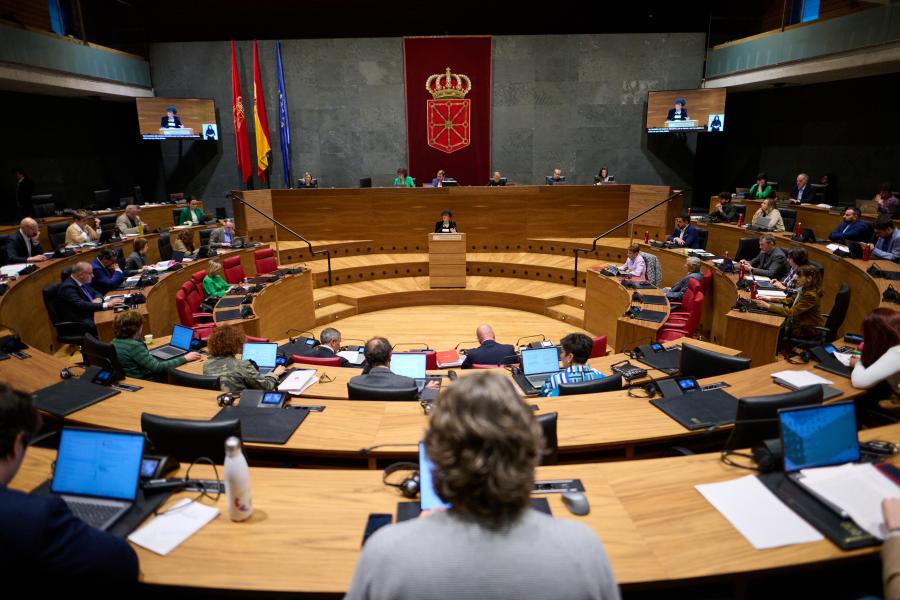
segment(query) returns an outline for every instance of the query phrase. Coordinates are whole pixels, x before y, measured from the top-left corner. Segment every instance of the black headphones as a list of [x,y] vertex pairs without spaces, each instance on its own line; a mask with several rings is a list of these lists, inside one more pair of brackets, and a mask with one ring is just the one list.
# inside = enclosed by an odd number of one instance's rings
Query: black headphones
[[219,407],[233,406],[240,396],[240,393],[227,392],[217,396],[217,402]]
[[799,349],[794,349],[786,358],[787,362],[791,364],[806,364],[810,362],[811,358],[810,353],[805,350]]
[[[411,462],[398,462],[390,465],[383,471],[383,483],[389,486],[398,488],[404,497],[412,499],[417,498],[420,487],[419,465]],[[412,471],[411,475],[405,478],[399,483],[395,483],[388,481],[388,477],[398,471]]]
[[59,373],[60,378],[64,380],[72,378],[73,374],[71,372],[68,368],[63,368]]
[[659,388],[655,382],[651,382],[643,385],[635,385],[627,388],[627,393],[629,397],[645,399],[652,399],[657,395]]

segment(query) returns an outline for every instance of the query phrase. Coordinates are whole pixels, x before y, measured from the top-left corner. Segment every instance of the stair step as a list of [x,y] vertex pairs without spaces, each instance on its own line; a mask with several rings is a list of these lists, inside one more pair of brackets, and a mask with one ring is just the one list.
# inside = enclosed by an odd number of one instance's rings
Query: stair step
[[338,295],[327,289],[319,288],[314,288],[313,293],[315,309],[319,309],[339,302],[340,298]]
[[549,306],[545,310],[545,314],[550,317],[556,319],[569,323],[577,327],[583,327],[584,319],[584,313],[583,309],[572,306],[566,303],[561,303]]
[[322,325],[343,318],[357,314],[357,306],[341,302],[336,302],[315,310],[316,318],[316,325]]

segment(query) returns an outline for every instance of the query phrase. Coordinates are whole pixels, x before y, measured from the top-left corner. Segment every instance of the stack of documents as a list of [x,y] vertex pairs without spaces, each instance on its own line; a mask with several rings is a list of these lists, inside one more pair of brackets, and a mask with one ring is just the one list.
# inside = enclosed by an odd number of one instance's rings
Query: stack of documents
[[775,289],[771,289],[769,290],[758,290],[757,293],[758,297],[762,299],[771,298],[785,298],[787,294],[783,291]]
[[798,389],[809,386],[818,384],[827,385],[833,384],[834,382],[819,376],[812,372],[801,370],[787,370],[778,372],[771,375],[775,382],[786,386],[793,389]]
[[13,264],[7,265],[0,267],[0,274],[8,277],[13,275],[17,275],[24,269],[29,265],[26,263],[21,263],[19,264]]
[[280,391],[286,392],[292,395],[299,395],[304,391],[314,384],[318,382],[318,378],[315,370],[311,369],[307,370],[296,370],[292,372],[279,384],[278,389]]
[[848,247],[849,246],[833,243],[826,245],[827,249],[833,252],[837,250],[844,252],[849,254],[850,251]]
[[769,277],[753,275],[747,275],[743,278],[748,281],[755,281],[759,283],[767,283],[771,281]]

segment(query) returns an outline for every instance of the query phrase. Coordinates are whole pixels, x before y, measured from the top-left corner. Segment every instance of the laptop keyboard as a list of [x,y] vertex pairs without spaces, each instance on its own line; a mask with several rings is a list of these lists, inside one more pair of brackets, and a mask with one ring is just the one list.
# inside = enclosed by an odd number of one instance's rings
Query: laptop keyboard
[[122,512],[123,508],[122,504],[103,504],[63,498],[68,506],[75,516],[96,528],[103,528],[106,523],[115,517],[118,513]]
[[545,382],[547,378],[548,374],[541,374],[537,375],[529,375],[525,378],[535,387],[542,387]]
[[152,353],[155,357],[164,360],[181,354],[181,351],[176,350],[169,348],[164,349],[160,349]]

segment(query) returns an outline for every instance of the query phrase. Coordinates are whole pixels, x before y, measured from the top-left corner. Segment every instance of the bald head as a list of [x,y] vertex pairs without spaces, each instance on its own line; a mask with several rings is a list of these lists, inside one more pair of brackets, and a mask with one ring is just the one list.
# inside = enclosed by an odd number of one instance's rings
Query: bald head
[[20,223],[20,229],[27,237],[32,238],[38,236],[39,232],[39,228],[38,224],[35,219],[29,217],[23,218]]
[[481,324],[476,330],[476,334],[478,342],[482,343],[486,340],[491,340],[495,339],[495,334],[491,326],[487,324]]

